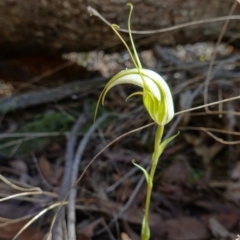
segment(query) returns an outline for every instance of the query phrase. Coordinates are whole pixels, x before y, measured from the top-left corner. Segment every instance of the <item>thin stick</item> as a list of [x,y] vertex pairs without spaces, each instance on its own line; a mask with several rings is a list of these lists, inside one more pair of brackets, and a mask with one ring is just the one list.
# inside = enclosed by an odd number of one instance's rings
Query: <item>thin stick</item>
[[[61,185],[59,197],[59,202],[63,201],[68,191],[71,187],[71,180],[72,168],[74,156],[75,147],[77,136],[77,134],[82,125],[87,121],[85,114],[81,114],[78,118],[74,125],[68,138],[66,151],[65,160],[65,164],[62,182]],[[65,212],[65,208],[61,208],[61,209],[56,220],[56,222],[53,229],[53,240],[55,240],[63,238],[62,223],[63,225],[63,217]]]
[[192,108],[180,111],[176,113],[175,112],[175,116],[180,115],[178,114],[182,114],[184,113],[193,111],[199,109],[203,108],[207,106],[210,106],[217,105],[217,104],[231,101],[235,100],[240,99],[240,96],[234,96],[236,97],[229,98],[214,102],[206,104]]
[[12,240],[16,240],[22,232],[26,229],[35,221],[45,213],[50,210],[54,208],[59,206],[60,205],[65,205],[68,203],[66,202],[60,202],[53,204],[46,208],[40,212],[35,216],[27,223],[22,227],[20,231],[16,234]]
[[[8,133],[0,134],[0,139],[10,138],[14,138],[31,137],[38,138],[43,137],[60,136],[66,136],[70,135],[71,132],[38,132],[34,133],[30,132],[26,132],[22,133]],[[77,132],[76,134],[79,136],[81,136],[85,134],[85,132]]]
[[[198,20],[186,23],[181,24],[174,26],[160,29],[152,30],[139,31],[135,30],[131,30],[131,33],[136,34],[144,35],[155,34],[160,33],[167,32],[184,28],[197,25],[215,22],[230,20],[239,20],[240,18],[240,16],[238,15],[234,15],[230,16],[226,16],[213,18]],[[88,6],[87,10],[91,16],[93,15],[99,18],[105,23],[109,26],[111,27],[111,23],[104,18],[97,10],[89,6]],[[119,28],[116,30],[127,33],[130,32],[126,29],[122,28]]]
[[92,134],[105,119],[109,115],[105,114],[97,120],[95,124],[91,126],[81,141],[78,147],[73,163],[71,170],[71,186],[73,186],[72,190],[69,195],[68,212],[68,219],[67,226],[69,237],[69,239],[74,240],[76,240],[76,236],[75,221],[76,221],[75,216],[75,200],[77,193],[77,189],[75,188],[74,187],[77,179],[79,167],[82,157],[83,154],[88,142],[92,135]]
[[240,141],[226,141],[221,138],[218,137],[212,133],[210,131],[222,133],[227,134],[235,135],[240,136],[240,132],[236,132],[224,130],[212,128],[196,127],[180,127],[180,129],[185,130],[195,130],[202,131],[209,135],[209,136],[213,138],[217,141],[223,144],[230,145],[235,145],[240,143]]
[[203,131],[206,133],[217,141],[223,144],[230,145],[235,145],[240,143],[240,141],[226,141],[221,138],[218,137],[212,133],[208,131]]
[[54,193],[42,191],[41,192],[37,191],[38,192],[25,192],[11,195],[4,198],[2,198],[1,197],[0,202],[8,201],[7,200],[23,196],[32,195],[45,195],[53,197],[56,197],[54,198],[58,197],[58,195]]
[[201,127],[178,127],[179,130],[189,130],[204,131],[219,132],[217,133],[229,134],[233,135],[240,136],[240,132],[225,130],[213,128]]
[[209,112],[202,112],[190,113],[189,115],[194,116],[198,116],[213,115],[226,114],[231,115],[240,116],[240,112],[230,111],[213,111]]
[[85,115],[81,114],[76,122],[73,127],[70,135],[68,139],[66,153],[65,159],[66,163],[65,162],[64,176],[62,182],[61,191],[60,195],[61,199],[59,200],[63,200],[64,197],[71,185],[71,179],[72,165],[73,163],[75,146],[77,138],[77,133],[84,123],[86,123],[87,119]]
[[0,175],[0,180],[1,180],[6,184],[10,186],[10,187],[19,191],[26,191],[31,192],[29,191],[41,192],[42,194],[42,190],[38,187],[26,188],[20,187],[16,185],[6,178],[1,174]]
[[[23,201],[42,204],[48,204],[46,203],[50,200],[48,199],[44,199],[44,198],[42,199],[38,198],[26,197],[22,196],[18,196],[17,199]],[[6,193],[1,193],[0,191],[0,197],[4,197],[3,198],[10,196],[8,192],[8,194]],[[56,197],[57,199],[57,196]]]

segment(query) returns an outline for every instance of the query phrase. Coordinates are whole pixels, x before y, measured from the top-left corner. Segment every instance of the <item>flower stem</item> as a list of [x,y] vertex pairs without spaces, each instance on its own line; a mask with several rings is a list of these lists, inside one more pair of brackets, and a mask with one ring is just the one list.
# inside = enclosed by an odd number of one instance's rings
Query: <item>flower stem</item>
[[149,221],[149,213],[150,201],[152,192],[152,188],[153,184],[152,184],[159,158],[161,154],[160,145],[163,133],[164,127],[165,126],[159,125],[158,126],[156,131],[154,147],[154,151],[152,156],[152,160],[150,173],[149,176],[151,181],[152,182],[147,184],[147,190],[145,206],[145,211],[143,223],[142,228],[141,236],[141,240],[149,240],[150,238],[150,232],[148,223]]

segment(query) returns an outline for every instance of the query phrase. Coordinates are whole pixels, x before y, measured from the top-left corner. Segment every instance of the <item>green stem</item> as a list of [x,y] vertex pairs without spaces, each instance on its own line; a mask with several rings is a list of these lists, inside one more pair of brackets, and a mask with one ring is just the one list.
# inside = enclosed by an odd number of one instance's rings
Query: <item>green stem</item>
[[145,211],[143,225],[142,224],[141,240],[149,240],[150,236],[149,231],[149,224],[148,226],[149,218],[149,213],[150,201],[152,192],[152,188],[153,184],[152,184],[155,172],[158,162],[160,155],[161,155],[160,146],[161,141],[163,133],[164,127],[165,126],[158,125],[155,137],[154,150],[152,158],[152,162],[151,166],[150,175],[151,184],[148,184],[147,186],[147,190],[145,206]]

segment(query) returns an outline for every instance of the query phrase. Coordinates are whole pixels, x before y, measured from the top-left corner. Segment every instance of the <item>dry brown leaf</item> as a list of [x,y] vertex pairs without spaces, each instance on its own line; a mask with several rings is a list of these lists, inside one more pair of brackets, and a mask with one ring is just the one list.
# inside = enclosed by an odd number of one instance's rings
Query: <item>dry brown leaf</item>
[[132,190],[131,185],[131,181],[130,179],[126,179],[121,185],[118,189],[117,192],[117,201],[120,202],[125,202],[127,198],[131,195]]
[[211,214],[205,215],[201,217],[201,220],[208,224],[209,219],[212,218],[216,219],[222,226],[228,230],[232,230],[238,223],[240,219],[240,214],[235,212],[231,212],[231,213]]
[[[132,207],[129,208],[119,216],[119,219],[125,220],[126,222],[134,224],[138,224],[140,225],[142,224],[143,214],[143,210],[142,210],[138,208],[131,208]],[[113,202],[113,201],[97,199],[96,205],[106,213],[109,215],[113,217],[120,212],[122,211],[123,205]],[[151,226],[155,226],[159,224],[162,220],[159,214],[151,213],[150,212],[149,219],[149,225]]]
[[127,234],[123,232],[121,234],[121,240],[131,240]]
[[95,230],[98,226],[100,224],[103,222],[103,218],[99,218],[81,229],[77,231],[78,239],[85,240],[91,240],[94,234]]
[[189,169],[188,163],[185,157],[183,156],[179,156],[173,163],[173,164],[169,166],[166,170],[164,170],[160,184],[158,188],[159,190],[164,192],[166,193],[173,194],[178,196],[182,196],[183,194],[183,188],[186,184],[187,180],[189,176]]
[[[12,224],[2,227],[0,227],[0,239],[8,240],[12,240],[12,239],[18,232],[26,223],[28,221],[23,221],[16,223]],[[44,237],[44,235],[39,228],[29,227],[16,239],[21,240],[27,240],[25,239],[34,240],[42,240]]]
[[50,164],[47,158],[43,155],[39,158],[38,162],[39,166],[39,167],[43,175],[49,183],[54,185],[57,184],[57,180],[51,165]]
[[162,225],[159,226],[159,229],[155,229],[152,231],[156,234],[154,235],[157,236],[156,233],[160,233],[161,228],[163,230],[162,231],[160,235],[158,235],[159,238],[165,236],[164,239],[167,240],[203,240],[208,239],[211,235],[205,223],[195,218],[191,217],[181,217],[181,218],[169,220],[165,221]]

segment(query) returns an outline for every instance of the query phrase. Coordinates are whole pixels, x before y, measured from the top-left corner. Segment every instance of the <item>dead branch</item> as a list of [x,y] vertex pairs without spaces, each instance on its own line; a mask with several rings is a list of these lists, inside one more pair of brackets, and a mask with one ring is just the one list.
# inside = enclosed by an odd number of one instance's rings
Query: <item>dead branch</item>
[[5,113],[7,112],[34,106],[46,103],[58,101],[63,99],[72,95],[91,91],[97,87],[101,87],[103,83],[104,83],[108,80],[103,77],[96,77],[96,78],[85,80],[80,80],[50,89],[35,91],[30,92],[17,95],[10,97],[0,99],[0,113]]
[[[85,115],[81,114],[76,122],[73,127],[70,135],[67,142],[67,146],[65,158],[65,165],[63,178],[60,190],[59,202],[63,201],[64,198],[71,186],[70,187],[71,181],[71,175],[74,156],[74,151],[78,132],[81,127],[86,121],[87,120]],[[57,216],[55,224],[53,230],[53,240],[56,239],[60,239],[63,237],[62,230],[62,226],[64,215],[65,210],[64,205],[59,212],[58,216]]]

